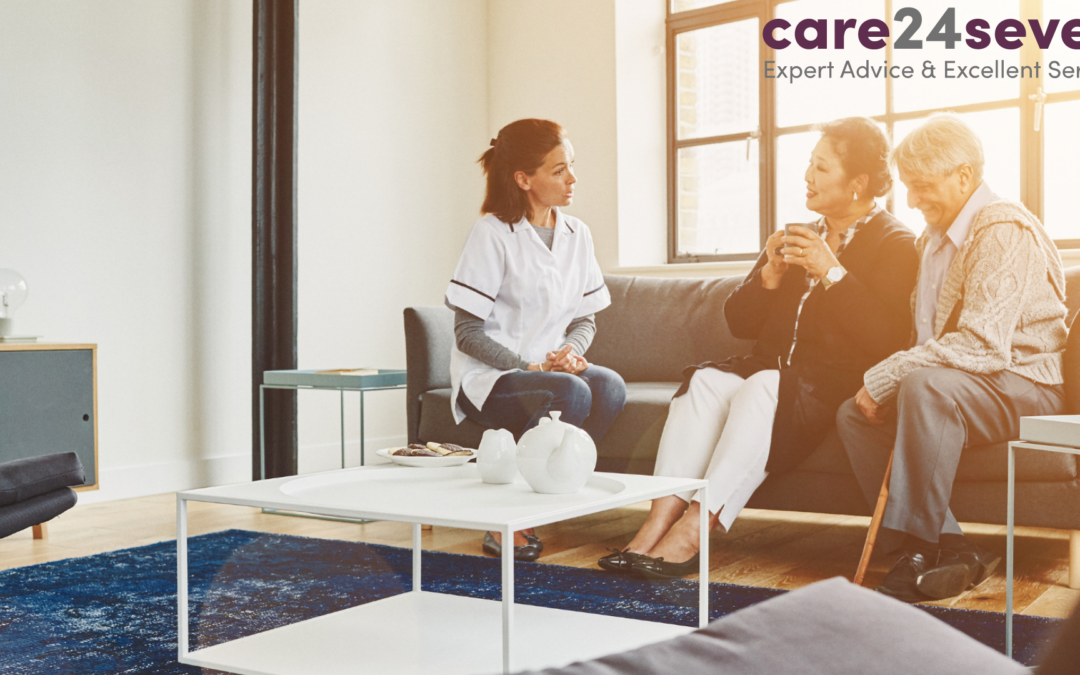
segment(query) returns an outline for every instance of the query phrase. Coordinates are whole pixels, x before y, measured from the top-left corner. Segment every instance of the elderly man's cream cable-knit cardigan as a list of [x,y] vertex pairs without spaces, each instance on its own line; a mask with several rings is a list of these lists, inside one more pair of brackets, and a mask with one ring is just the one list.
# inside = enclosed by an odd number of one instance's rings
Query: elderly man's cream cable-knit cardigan
[[[1005,369],[1041,384],[1063,383],[1062,355],[1067,339],[1064,273],[1060,255],[1040,223],[1022,204],[1001,199],[986,206],[976,215],[967,239],[950,266],[938,299],[933,340],[897,353],[870,369],[863,378],[870,397],[880,404],[888,404],[896,397],[902,380],[915,369],[926,367],[949,367],[975,374],[992,374]],[[942,335],[946,322],[962,297],[963,302],[956,330]],[[916,244],[920,259],[930,237],[925,231]],[[916,295],[912,295],[913,315]]]

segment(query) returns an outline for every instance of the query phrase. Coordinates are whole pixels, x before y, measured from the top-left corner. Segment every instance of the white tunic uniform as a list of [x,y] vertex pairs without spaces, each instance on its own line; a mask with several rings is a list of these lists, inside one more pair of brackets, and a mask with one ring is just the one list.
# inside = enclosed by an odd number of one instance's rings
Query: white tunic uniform
[[[591,233],[584,223],[555,209],[556,223],[551,251],[544,244],[525,218],[514,224],[505,223],[493,215],[482,217],[473,227],[445,296],[446,305],[464,310],[484,320],[484,331],[491,338],[531,362],[542,362],[550,351],[561,348],[565,344],[566,330],[572,320],[593,314],[610,305],[610,295],[595,257]],[[477,409],[482,407],[499,377],[511,371],[501,371],[459,351],[455,343],[451,354],[452,406],[455,419],[459,424],[465,416],[458,403],[458,393],[463,390]]]

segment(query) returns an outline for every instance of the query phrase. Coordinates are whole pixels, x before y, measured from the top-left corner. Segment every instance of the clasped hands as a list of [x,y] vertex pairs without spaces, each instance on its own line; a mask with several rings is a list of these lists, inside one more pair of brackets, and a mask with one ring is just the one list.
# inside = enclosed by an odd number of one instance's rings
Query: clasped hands
[[[808,277],[819,280],[832,268],[841,264],[823,237],[802,226],[792,226],[790,235],[781,229],[771,234],[766,243],[766,251],[769,263],[762,269],[763,284],[768,288],[777,288],[783,275],[792,264],[805,268]],[[775,250],[782,245],[782,256],[777,256]]]
[[546,359],[543,363],[537,365],[536,369],[545,372],[565,372],[571,374],[579,374],[588,368],[589,364],[584,357],[577,355],[572,352],[572,346],[568,344],[558,351],[547,352]]

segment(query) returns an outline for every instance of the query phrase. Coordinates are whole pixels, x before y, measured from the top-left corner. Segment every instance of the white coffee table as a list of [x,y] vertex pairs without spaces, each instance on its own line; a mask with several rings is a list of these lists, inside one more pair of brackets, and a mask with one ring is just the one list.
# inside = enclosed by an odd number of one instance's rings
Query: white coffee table
[[[178,629],[178,659],[182,663],[248,675],[333,675],[339,673],[484,673],[556,666],[630,649],[690,632],[691,628],[653,622],[514,604],[514,565],[512,547],[504,547],[502,559],[502,602],[421,591],[420,524],[502,532],[503,541],[510,541],[514,532],[687,491],[707,488],[704,480],[596,473],[579,494],[545,495],[534,493],[522,480],[506,485],[482,484],[475,463],[456,467],[431,469],[393,466],[358,467],[307,475],[177,493]],[[195,651],[188,649],[187,501],[199,501],[302,512],[325,516],[413,523],[413,574],[412,591]],[[699,627],[708,622],[708,538],[706,510],[702,509],[700,545]]]

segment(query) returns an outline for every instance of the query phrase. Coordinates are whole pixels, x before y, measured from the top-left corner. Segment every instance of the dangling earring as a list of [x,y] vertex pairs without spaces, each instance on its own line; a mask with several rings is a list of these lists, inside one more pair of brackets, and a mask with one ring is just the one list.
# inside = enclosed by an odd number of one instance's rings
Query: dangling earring
[[858,200],[858,194],[859,193],[855,192],[853,194],[853,201],[857,202]]

